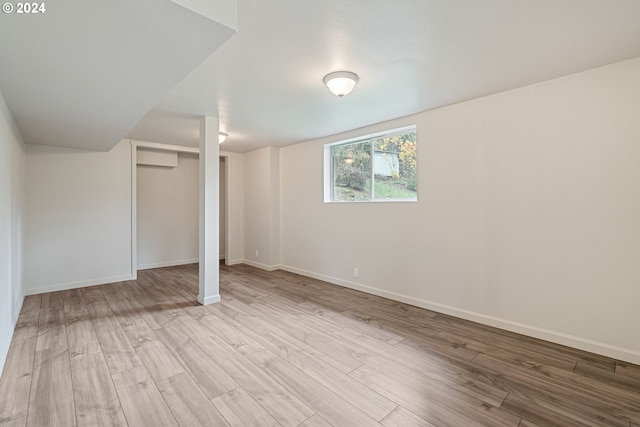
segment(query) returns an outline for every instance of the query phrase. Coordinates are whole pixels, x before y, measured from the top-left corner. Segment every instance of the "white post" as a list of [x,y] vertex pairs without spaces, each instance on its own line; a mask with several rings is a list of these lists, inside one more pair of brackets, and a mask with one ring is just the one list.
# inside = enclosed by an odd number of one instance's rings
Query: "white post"
[[219,123],[218,118],[205,116],[200,119],[199,164],[199,281],[199,289],[198,302],[205,305],[220,301],[219,288],[219,174],[219,154],[218,131]]

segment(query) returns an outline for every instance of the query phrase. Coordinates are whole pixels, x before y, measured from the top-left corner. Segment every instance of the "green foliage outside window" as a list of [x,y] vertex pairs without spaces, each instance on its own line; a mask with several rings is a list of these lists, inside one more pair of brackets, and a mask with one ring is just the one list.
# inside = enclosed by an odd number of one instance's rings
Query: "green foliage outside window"
[[398,200],[415,200],[417,196],[417,143],[415,130],[404,133],[393,133],[388,136],[383,135],[359,141],[331,146],[333,182],[333,201]]

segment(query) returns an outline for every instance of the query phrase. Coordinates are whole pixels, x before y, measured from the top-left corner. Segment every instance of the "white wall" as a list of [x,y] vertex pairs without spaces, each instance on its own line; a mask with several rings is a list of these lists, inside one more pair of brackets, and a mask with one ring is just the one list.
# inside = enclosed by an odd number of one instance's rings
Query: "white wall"
[[225,163],[226,165],[225,157],[220,157],[219,170],[219,183],[220,187],[219,196],[219,218],[220,222],[219,233],[219,251],[221,259],[226,258],[226,213],[227,209],[226,200],[226,172]]
[[225,157],[226,187],[226,210],[225,214],[227,225],[227,231],[226,236],[227,246],[224,250],[225,256],[225,264],[230,265],[244,262],[245,253],[244,250],[244,198],[244,176],[245,172],[244,163],[244,155],[239,153],[221,152],[220,155]]
[[30,294],[130,279],[134,273],[131,267],[132,250],[131,231],[131,149],[128,141],[123,141],[108,152],[95,152],[46,146],[28,145],[26,159],[26,217],[24,271],[25,292]]
[[199,236],[198,217],[199,195],[198,154],[178,153],[178,163],[176,168],[166,167],[137,165],[137,255],[138,269],[152,268],[198,262],[198,242]]
[[22,287],[22,263],[23,253],[22,249],[24,208],[24,183],[25,159],[24,148],[20,134],[0,92],[0,376],[3,369],[16,322],[22,305],[24,295]]
[[266,269],[274,269],[278,266],[280,257],[279,202],[279,148],[268,147],[244,154],[244,247],[245,251],[244,262]]
[[[444,312],[630,361],[640,364],[640,308],[640,190],[640,58],[346,133],[280,149],[280,190],[281,262],[283,268]],[[418,203],[323,204],[323,145],[359,135],[417,123],[419,167]],[[246,248],[251,251],[267,239],[268,223],[261,216],[266,207],[264,182],[248,179],[246,209],[256,227],[247,229]],[[249,154],[247,168],[264,169],[263,154]],[[353,278],[353,267],[360,268],[360,279]]]
[[269,227],[270,233],[268,265],[277,266],[280,262],[280,172],[280,160],[279,149],[275,148],[270,148],[269,155],[269,206]]

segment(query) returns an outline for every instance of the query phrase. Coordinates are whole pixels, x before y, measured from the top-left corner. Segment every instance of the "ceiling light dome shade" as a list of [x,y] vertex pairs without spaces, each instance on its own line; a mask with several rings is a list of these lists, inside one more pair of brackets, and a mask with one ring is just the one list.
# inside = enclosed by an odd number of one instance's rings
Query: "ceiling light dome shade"
[[219,132],[219,144],[221,144],[225,141],[228,136],[228,134],[223,132]]
[[347,71],[337,71],[326,75],[323,80],[324,82],[332,93],[339,97],[343,97],[351,92],[359,80],[359,77],[355,73]]

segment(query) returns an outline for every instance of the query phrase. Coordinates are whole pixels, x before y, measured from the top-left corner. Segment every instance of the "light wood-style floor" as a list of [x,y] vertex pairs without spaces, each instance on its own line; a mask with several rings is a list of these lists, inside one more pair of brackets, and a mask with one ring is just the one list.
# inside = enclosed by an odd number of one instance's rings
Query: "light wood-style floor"
[[539,425],[640,427],[640,367],[503,331],[284,272],[265,272],[247,266],[221,267],[221,303],[203,307],[194,302],[197,291],[197,265],[140,271],[140,280],[26,297],[0,384],[0,424],[16,426],[199,426],[249,425],[254,426],[530,426]]

